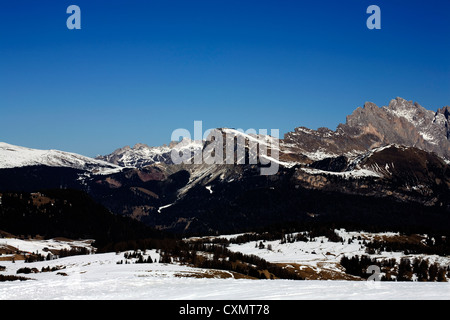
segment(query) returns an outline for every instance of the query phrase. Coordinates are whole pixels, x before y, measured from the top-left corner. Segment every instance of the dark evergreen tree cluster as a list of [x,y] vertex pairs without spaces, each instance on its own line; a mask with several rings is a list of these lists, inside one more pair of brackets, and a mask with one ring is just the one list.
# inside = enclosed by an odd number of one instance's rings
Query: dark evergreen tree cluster
[[0,274],[0,282],[9,281],[14,281],[18,280],[22,281],[29,280],[31,279],[20,276],[10,275],[4,275]]
[[390,239],[389,241],[383,240],[372,240],[365,245],[374,252],[386,251],[387,252],[401,252],[406,255],[411,254],[421,254],[436,255],[445,256],[450,255],[450,237],[441,235],[427,235],[426,239],[422,242],[402,241],[397,241]]
[[296,234],[288,234],[283,237],[280,241],[280,244],[290,243],[299,242],[299,241],[303,242],[307,242],[311,240],[312,239],[305,234],[303,233],[298,233]]
[[213,239],[207,238],[194,240],[198,242],[220,244],[228,246],[230,244],[240,244],[255,241],[280,241],[280,244],[291,243],[299,241],[305,242],[312,241],[314,238],[323,236],[329,239],[329,241],[336,242],[343,242],[343,240],[332,227],[311,224],[305,225],[302,224],[296,227],[292,227],[288,228],[282,227],[279,229],[273,228],[269,228],[265,231],[261,232],[253,232],[247,233],[228,239],[220,237],[214,238]]
[[[127,260],[134,260],[134,263],[152,263],[154,262],[151,256],[149,254],[146,258],[145,255],[141,250],[135,250],[132,252],[125,252],[124,255],[125,260],[125,264],[127,264],[132,263]],[[117,263],[119,264],[123,264],[123,260],[122,260]]]
[[57,256],[61,258],[63,257],[79,255],[86,255],[91,254],[91,250],[86,247],[72,247],[69,249],[65,249],[59,250]]
[[446,282],[447,278],[446,273],[448,272],[448,268],[439,266],[437,263],[430,264],[427,259],[416,258],[412,261],[407,258],[402,258],[399,263],[394,259],[375,259],[365,255],[359,256],[357,255],[349,258],[345,256],[341,258],[340,263],[345,269],[346,273],[366,279],[372,274],[367,272],[369,266],[373,265],[378,266],[383,274],[380,279],[382,281],[412,281],[416,279],[417,281],[442,282]]
[[[172,254],[168,251],[164,251],[160,253],[160,256],[159,263],[172,263]],[[180,255],[181,251],[177,251],[177,255]]]
[[[218,269],[231,271],[243,274],[252,277],[265,279],[278,278],[284,279],[303,280],[296,272],[268,262],[264,259],[255,255],[249,255],[238,252],[231,251],[223,245],[199,243],[194,242],[188,244],[188,248],[179,252],[182,263],[183,262],[192,264],[197,267]],[[212,254],[212,258],[205,259],[203,255],[199,256],[196,252],[204,252]]]
[[[263,259],[255,255],[248,255],[237,252],[233,252],[226,248],[227,243],[207,243],[203,241],[195,241],[189,242],[181,240],[170,240],[166,242],[147,241],[141,242],[149,248],[143,248],[130,252],[124,253],[125,262],[121,261],[117,263],[131,263],[127,261],[132,258],[136,261],[142,260],[143,264],[147,262],[140,250],[151,249],[159,250],[159,263],[175,263],[188,264],[195,267],[213,269],[226,270],[235,272],[252,277],[265,279],[276,278],[301,280],[302,278],[292,270],[283,268],[275,264],[270,263]],[[127,242],[125,243],[118,243],[116,247],[128,247],[130,244],[134,247],[135,242]]]
[[58,271],[62,269],[64,269],[67,267],[63,266],[52,266],[54,267],[46,266],[48,267],[43,267],[41,268],[41,272],[51,272]]
[[53,256],[52,254],[48,253],[47,255],[43,255],[39,253],[33,253],[31,254],[25,254],[24,257],[25,257],[24,262],[27,263],[31,263],[41,261],[52,260]]
[[2,204],[0,208],[0,224],[4,230],[16,235],[22,235],[33,237],[40,235],[46,239],[58,237],[63,237],[71,239],[95,239],[94,245],[99,249],[113,247],[116,243],[133,239],[162,238],[162,233],[132,219],[113,214],[103,206],[93,201],[91,197],[81,191],[66,189],[46,190],[41,191],[42,196],[51,201],[37,203],[32,194],[24,192],[2,192]]
[[37,268],[21,267],[23,268],[19,268],[16,272],[18,274],[26,274],[35,273],[39,273],[39,270]]
[[411,260],[407,258],[403,258],[400,262],[398,268],[398,281],[412,281],[414,275],[417,279],[417,281],[428,281],[432,282],[436,281],[441,282],[446,282],[447,278],[450,274],[446,274],[449,270],[448,267],[446,268],[440,266],[436,263],[430,264],[428,260],[424,259],[418,259],[418,258]]

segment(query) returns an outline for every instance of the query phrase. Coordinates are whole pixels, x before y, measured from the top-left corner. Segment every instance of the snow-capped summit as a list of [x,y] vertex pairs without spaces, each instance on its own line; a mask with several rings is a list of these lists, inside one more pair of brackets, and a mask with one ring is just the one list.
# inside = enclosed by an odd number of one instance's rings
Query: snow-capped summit
[[13,168],[29,166],[40,166],[40,165],[52,167],[65,167],[89,171],[90,172],[100,174],[107,174],[120,171],[122,168],[114,164],[73,153],[56,150],[41,150],[12,145],[4,142],[0,142],[0,169]]
[[347,116],[345,124],[339,124],[336,131],[326,130],[306,130],[302,128],[297,128],[285,135],[284,143],[292,153],[315,154],[319,150],[326,155],[352,155],[361,154],[372,149],[393,144],[415,147],[428,152],[433,152],[446,160],[450,160],[450,136],[449,107],[445,107],[435,112],[422,107],[419,103],[397,97],[389,102],[388,106],[379,107],[373,103],[367,102],[361,107],[356,108],[351,115]]
[[140,168],[157,163],[165,163],[172,164],[171,153],[173,149],[180,151],[188,149],[192,152],[203,149],[203,141],[196,141],[185,138],[179,142],[172,141],[169,146],[165,145],[156,147],[151,147],[145,144],[140,143],[136,144],[132,147],[128,146],[123,147],[116,150],[110,154],[102,156],[99,156],[95,159],[106,161],[119,166]]

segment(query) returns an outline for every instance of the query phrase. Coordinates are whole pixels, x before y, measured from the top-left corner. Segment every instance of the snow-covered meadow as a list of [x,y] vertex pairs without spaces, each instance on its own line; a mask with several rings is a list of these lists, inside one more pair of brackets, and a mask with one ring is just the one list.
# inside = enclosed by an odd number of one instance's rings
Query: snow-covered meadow
[[[311,241],[305,242],[299,241],[291,243],[285,243],[281,244],[279,240],[271,241],[264,241],[262,250],[259,246],[260,241],[252,241],[241,244],[230,244],[229,249],[233,251],[238,251],[245,254],[254,254],[272,263],[299,264],[303,268],[309,268],[319,275],[322,271],[330,273],[331,272],[343,274],[345,270],[338,264],[343,256],[351,257],[356,255],[361,256],[366,255],[376,259],[396,259],[397,263],[402,258],[408,258],[412,260],[416,258],[422,259],[426,259],[431,263],[436,263],[442,266],[450,266],[450,256],[445,257],[436,255],[414,254],[410,254],[406,255],[400,252],[381,252],[369,255],[366,250],[363,240],[371,240],[383,237],[398,237],[399,233],[393,233],[389,232],[385,233],[351,232],[340,229],[335,231],[343,240],[343,242],[333,242],[325,237],[316,237]],[[231,234],[228,239],[234,238]]]
[[[82,256],[75,256],[49,261],[32,263],[32,267],[40,268],[50,266],[66,266],[62,270],[66,275],[61,275],[56,272],[45,272],[26,276],[36,280],[4,282],[0,283],[0,299],[26,300],[30,299],[107,300],[115,299],[126,300],[165,300],[174,299],[191,300],[206,299],[237,300],[331,299],[450,299],[450,283],[388,282],[338,281],[307,280],[303,281],[283,280],[251,280],[245,279],[196,277],[196,275],[207,275],[212,270],[192,268],[173,264],[115,264],[124,257],[113,253]],[[17,269],[25,265],[22,261],[14,263],[1,262],[13,275]]]
[[[10,261],[0,261],[0,266],[6,267],[0,274],[23,276],[34,280],[0,282],[0,300],[7,300],[85,300],[141,300],[279,300],[316,299],[336,300],[347,299],[381,299],[385,300],[394,299],[416,300],[435,299],[450,299],[450,282],[382,282],[319,280],[264,280],[236,279],[231,272],[197,268],[177,264],[147,263],[134,264],[118,263],[124,261],[124,253],[113,253],[107,253],[71,256],[52,260],[26,263],[22,260]],[[364,253],[359,243],[332,243],[318,237],[315,241],[280,244],[279,241],[265,242],[265,249],[258,249],[255,242],[229,245],[229,249],[258,255],[270,262],[296,263],[316,268],[337,268],[336,263],[341,255]],[[0,239],[0,244],[19,245],[23,251],[37,252],[50,245],[61,246],[68,245],[62,241],[32,241],[12,239]],[[24,267],[40,269],[49,267],[57,269],[56,271],[21,274],[15,272]],[[159,262],[159,253],[155,250],[146,250],[145,255]],[[442,263],[448,262],[448,257],[436,257]],[[354,235],[342,231],[341,235],[350,237]],[[270,243],[271,250],[266,249]],[[388,253],[394,256],[398,253]]]

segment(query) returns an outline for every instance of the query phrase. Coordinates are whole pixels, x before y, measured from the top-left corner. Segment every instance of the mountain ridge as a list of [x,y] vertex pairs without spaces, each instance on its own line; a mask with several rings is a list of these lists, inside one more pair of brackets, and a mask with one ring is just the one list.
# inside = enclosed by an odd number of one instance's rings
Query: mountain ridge
[[350,156],[375,148],[392,144],[396,144],[419,148],[428,152],[434,152],[445,159],[450,161],[449,121],[448,117],[449,107],[444,107],[435,112],[425,109],[416,102],[408,101],[402,98],[398,97],[391,100],[388,106],[379,107],[371,102],[364,103],[363,107],[359,107],[346,117],[346,122],[338,125],[335,131],[325,128],[313,130],[302,127],[297,128],[292,132],[285,133],[284,140],[288,147],[286,148],[289,152],[310,155],[322,151],[325,156],[335,156],[344,154]]
[[0,169],[30,166],[42,166],[57,167],[69,167],[75,169],[85,170],[94,173],[101,173],[108,174],[123,169],[118,166],[108,162],[69,152],[61,151],[52,149],[46,150],[35,149],[12,145],[4,142],[0,142]]
[[[358,223],[365,226],[372,224],[398,228],[444,227],[450,218],[450,163],[445,159],[446,149],[439,156],[436,148],[447,147],[448,106],[432,112],[411,101],[398,98],[391,101],[389,106],[380,108],[369,102],[358,108],[334,131],[324,127],[314,130],[302,127],[297,128],[282,139],[249,134],[226,128],[216,129],[216,138],[231,133],[245,139],[244,148],[240,153],[234,141],[227,141],[222,150],[234,152],[233,162],[219,164],[210,162],[221,150],[213,155],[207,151],[213,140],[199,141],[184,140],[160,147],[152,147],[142,144],[116,149],[107,160],[114,162],[108,170],[94,170],[83,162],[79,163],[66,154],[49,153],[57,158],[54,162],[40,156],[36,166],[30,161],[14,162],[25,166],[14,168],[0,168],[0,190],[21,189],[25,191],[56,188],[71,188],[83,190],[113,213],[131,217],[157,229],[179,233],[198,234],[247,231],[277,223],[320,221],[324,223]],[[254,163],[238,161],[249,159],[251,152],[250,141],[265,141],[271,149],[266,158],[276,162],[279,167],[275,175],[260,175],[263,165],[261,159]],[[169,157],[173,151],[206,152],[208,162],[174,164]],[[13,158],[12,145],[0,149],[0,160],[6,154]],[[42,151],[32,154],[33,162]],[[273,151],[279,154],[279,159],[273,158]],[[50,167],[55,164],[63,167]]]
[[[379,107],[371,102],[365,102],[362,107],[357,107],[350,115],[346,116],[346,122],[338,125],[335,131],[325,127],[315,130],[300,126],[285,134],[279,141],[280,160],[289,163],[308,163],[326,158],[344,155],[348,157],[354,157],[372,149],[393,144],[416,147],[425,151],[435,153],[449,162],[450,158],[450,106],[445,106],[434,112],[423,107],[419,103],[410,101],[397,97],[389,102],[388,106]],[[0,168],[10,168],[28,165],[42,165],[69,167],[80,169],[91,167],[97,168],[97,171],[120,170],[120,168],[140,168],[157,163],[173,164],[171,157],[172,150],[181,151],[189,150],[193,154],[200,151],[205,147],[206,141],[195,141],[185,138],[181,141],[172,141],[167,145],[151,147],[142,143],[136,143],[133,147],[127,146],[116,149],[112,153],[91,158],[73,153],[55,150],[41,150],[22,147],[0,142]],[[217,128],[225,132],[228,128]]]
[[[445,106],[435,111],[428,110],[416,102],[410,101],[397,97],[389,102],[388,106],[379,107],[371,102],[365,102],[362,107],[357,107],[351,114],[346,117],[346,122],[338,125],[335,131],[325,127],[315,130],[300,126],[285,134],[283,138],[279,139],[280,149],[280,160],[287,162],[298,162],[303,163],[309,160],[319,160],[324,158],[342,155],[355,156],[372,149],[393,144],[403,145],[418,148],[428,152],[434,152],[450,162],[450,106]],[[159,162],[171,164],[170,153],[173,148],[184,143],[172,141],[168,146],[150,147],[144,144],[137,144],[132,148],[128,146],[117,149],[113,153],[95,158],[118,165],[135,167],[139,168]],[[189,140],[192,153],[200,150],[205,141],[197,141],[193,142]],[[217,128],[224,131],[229,128]]]

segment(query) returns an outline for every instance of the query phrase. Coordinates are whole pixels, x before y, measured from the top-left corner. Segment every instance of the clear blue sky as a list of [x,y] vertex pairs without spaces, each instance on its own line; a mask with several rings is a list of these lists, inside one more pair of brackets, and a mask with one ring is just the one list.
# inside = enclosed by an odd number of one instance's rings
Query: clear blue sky
[[[334,130],[357,107],[370,100],[381,107],[397,96],[415,101],[432,110],[450,104],[450,1],[348,0],[337,1],[239,0],[173,0],[111,1],[16,0],[1,2],[0,11],[0,141],[29,147],[47,149],[52,148],[93,156],[110,153],[117,148],[138,143],[160,145],[169,142],[172,131],[177,128],[193,129],[193,120],[202,120],[205,128],[220,127],[280,129],[281,135],[301,125],[315,129],[324,125]],[[366,8],[373,3],[381,8],[381,30],[368,30]],[[73,3],[81,8],[81,30],[68,30],[66,9]]]

